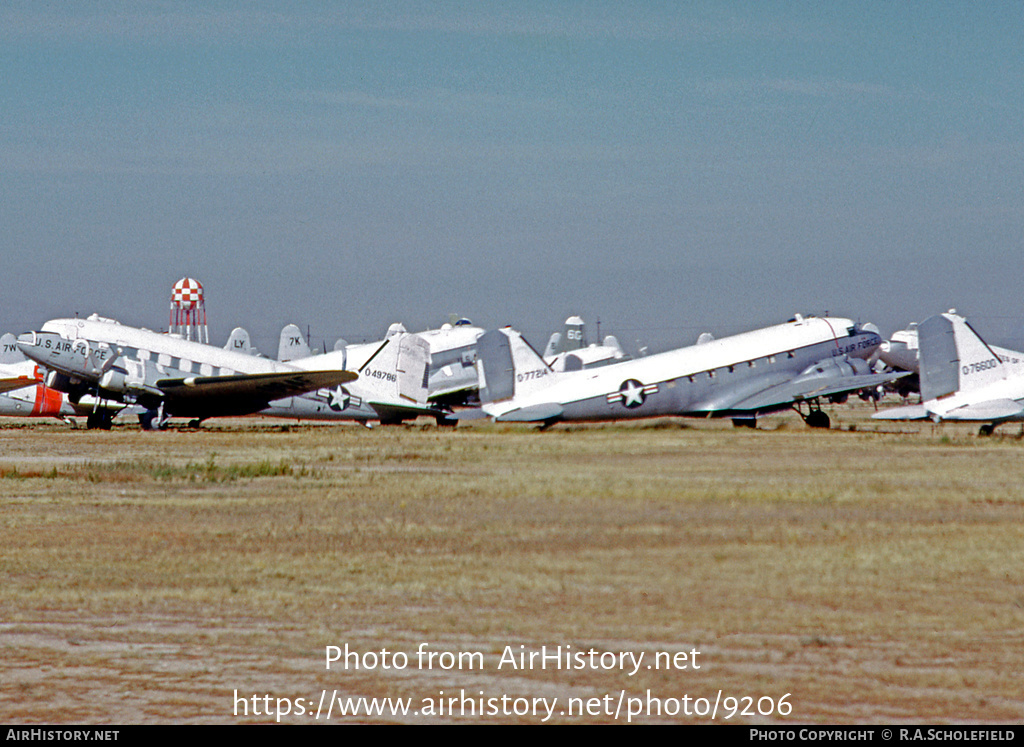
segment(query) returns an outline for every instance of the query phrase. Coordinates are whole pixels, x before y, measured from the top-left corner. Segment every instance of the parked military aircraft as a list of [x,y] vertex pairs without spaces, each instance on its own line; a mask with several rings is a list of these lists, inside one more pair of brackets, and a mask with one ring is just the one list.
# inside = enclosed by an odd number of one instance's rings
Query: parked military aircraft
[[606,336],[601,344],[588,344],[587,340],[585,324],[582,318],[574,315],[566,319],[563,333],[556,332],[552,334],[545,349],[543,357],[554,371],[571,371],[611,364],[628,359],[617,339],[610,335]]
[[674,415],[731,417],[736,426],[755,427],[757,415],[790,408],[796,409],[809,426],[827,428],[831,422],[820,406],[821,400],[842,401],[848,393],[872,388],[906,374],[872,374],[866,360],[882,341],[873,325],[859,325],[848,319],[797,316],[787,323],[720,339],[707,339],[698,345],[593,369],[560,373],[553,371],[519,333],[509,328],[487,332],[477,342],[482,410],[497,421],[537,422],[546,427],[559,421],[598,420]]
[[922,404],[894,408],[872,415],[876,419],[893,420],[971,421],[985,423],[981,428],[982,435],[990,435],[996,426],[1003,422],[1024,420],[1024,353],[988,345],[963,317],[952,311],[928,318],[917,327],[917,342]]
[[421,336],[397,330],[382,342],[339,346],[335,351],[290,360],[287,365],[307,372],[327,368],[336,368],[359,371],[359,382],[271,401],[259,414],[289,418],[331,420],[379,421],[383,424],[394,424],[423,415],[434,417],[440,425],[453,425],[448,412],[428,403],[426,382],[429,359],[429,345]]
[[109,409],[112,417],[121,407],[102,407],[93,397],[85,397],[77,403],[70,402],[66,394],[45,386],[37,364],[24,356],[18,348],[15,335],[7,333],[0,338],[0,415],[23,417],[52,417],[71,423],[71,416],[82,416],[95,419],[97,411]]
[[[394,424],[423,415],[435,418],[440,425],[453,425],[449,411],[434,403],[428,403],[427,390],[424,385],[430,356],[430,345],[423,340],[424,334],[409,334],[401,324],[391,324],[383,341],[350,345],[339,339],[331,352],[313,353],[297,325],[288,323],[280,333],[277,361],[304,370],[314,370],[332,367],[353,370],[363,368],[373,356],[373,367],[364,371],[356,384],[323,389],[273,401],[258,414],[293,419],[379,421],[383,424]],[[226,348],[258,356],[245,329],[235,328]]]
[[[269,407],[270,402],[327,387],[341,386],[359,378],[355,372],[329,367],[337,361],[325,361],[325,365],[305,369],[244,353],[239,353],[123,324],[93,314],[87,319],[58,319],[47,322],[41,330],[20,335],[17,346],[24,354],[48,370],[45,380],[46,385],[66,393],[73,404],[86,395],[142,406],[146,410],[140,418],[144,428],[161,427],[170,416],[190,417],[200,421],[209,417],[250,414]],[[110,416],[103,415],[89,425],[104,428],[110,427]]]
[[[483,328],[474,325],[467,319],[463,318],[440,328],[417,333],[430,343],[430,362],[428,386],[430,401],[440,404],[460,405],[477,399],[478,381],[476,366],[476,341],[484,332]],[[606,336],[602,344],[587,344],[584,321],[578,315],[566,319],[564,331],[552,333],[544,354],[545,361],[555,371],[577,370],[604,365],[629,359],[614,336]]]
[[431,401],[440,404],[461,404],[475,396],[478,385],[475,363],[476,359],[476,341],[484,331],[481,327],[473,325],[469,319],[460,318],[452,323],[448,323],[439,328],[418,333],[430,345],[430,362],[428,378],[428,395]]

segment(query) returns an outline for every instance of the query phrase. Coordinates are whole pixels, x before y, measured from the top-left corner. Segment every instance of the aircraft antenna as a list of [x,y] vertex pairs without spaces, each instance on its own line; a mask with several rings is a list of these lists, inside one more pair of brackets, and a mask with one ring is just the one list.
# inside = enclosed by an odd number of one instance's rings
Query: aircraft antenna
[[197,280],[185,277],[175,283],[172,290],[170,305],[169,331],[174,334],[178,334],[187,339],[208,344],[209,340],[203,286]]

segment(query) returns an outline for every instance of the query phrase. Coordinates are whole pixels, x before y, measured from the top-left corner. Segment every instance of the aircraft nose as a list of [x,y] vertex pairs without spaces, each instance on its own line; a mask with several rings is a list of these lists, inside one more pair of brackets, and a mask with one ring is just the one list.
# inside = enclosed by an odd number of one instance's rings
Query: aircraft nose
[[60,347],[58,343],[60,336],[53,333],[33,331],[19,335],[17,342],[18,347],[24,355],[38,362],[58,351]]

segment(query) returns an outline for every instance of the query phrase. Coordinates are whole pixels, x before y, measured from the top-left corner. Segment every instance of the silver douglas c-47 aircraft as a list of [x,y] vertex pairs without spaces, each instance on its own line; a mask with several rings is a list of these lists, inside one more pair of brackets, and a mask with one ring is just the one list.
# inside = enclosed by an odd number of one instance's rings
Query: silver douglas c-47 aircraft
[[[130,327],[95,315],[85,319],[74,318],[51,320],[39,331],[20,335],[17,345],[26,356],[48,370],[45,385],[66,393],[73,403],[87,395],[138,405],[146,410],[140,419],[144,429],[161,427],[171,415],[198,419],[255,413],[267,408],[272,401],[328,387],[340,386],[359,378],[351,371],[309,366],[307,370],[245,353],[235,352],[144,329]],[[109,410],[97,410],[98,416],[89,419],[89,427],[110,428]]]
[[842,401],[848,393],[873,388],[906,373],[873,374],[868,361],[882,341],[874,325],[859,325],[848,319],[796,316],[791,322],[720,339],[707,339],[698,345],[592,369],[555,373],[517,331],[507,328],[486,332],[477,343],[482,411],[498,421],[542,423],[545,427],[560,421],[603,420],[678,415],[704,417],[731,417],[736,426],[755,426],[757,415],[792,408],[798,411],[810,427],[829,428],[830,421],[819,400]]
[[982,422],[981,435],[990,435],[996,426],[1003,422],[1024,420],[1024,353],[988,345],[962,316],[951,311],[927,319],[917,327],[921,404],[894,408],[875,414],[874,418],[885,420],[917,420]]

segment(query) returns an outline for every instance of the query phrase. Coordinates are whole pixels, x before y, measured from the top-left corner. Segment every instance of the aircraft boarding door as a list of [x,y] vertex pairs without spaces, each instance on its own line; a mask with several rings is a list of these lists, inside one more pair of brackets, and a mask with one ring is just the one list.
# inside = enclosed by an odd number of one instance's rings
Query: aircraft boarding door
[[490,330],[479,337],[477,343],[477,366],[479,381],[480,401],[486,403],[508,399],[514,396],[514,364],[509,339],[501,330]]
[[429,343],[418,335],[412,334],[403,334],[400,341],[397,367],[398,385],[398,396],[420,404],[427,403],[427,386],[429,354]]

